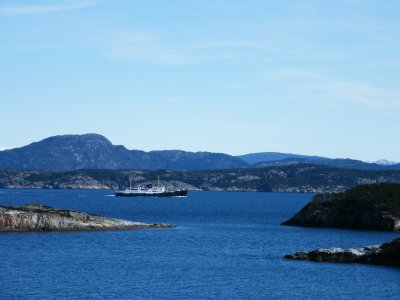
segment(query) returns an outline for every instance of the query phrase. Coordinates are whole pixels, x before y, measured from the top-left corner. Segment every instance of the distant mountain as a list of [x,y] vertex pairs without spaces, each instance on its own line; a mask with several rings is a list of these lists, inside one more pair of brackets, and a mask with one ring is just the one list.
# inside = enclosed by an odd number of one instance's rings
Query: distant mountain
[[255,153],[238,156],[240,158],[256,167],[285,166],[296,164],[305,164],[303,163],[312,164],[323,165],[331,167],[348,169],[367,170],[400,170],[400,164],[369,163],[358,160],[350,159],[333,159],[324,157],[300,155],[287,153],[269,152],[262,153]]
[[400,170],[400,164],[388,165],[383,165],[372,163],[367,163],[362,161],[350,159],[330,159],[312,160],[297,158],[290,158],[282,160],[267,162],[261,162],[253,165],[260,168],[264,167],[277,166],[285,166],[297,164],[310,163],[317,165],[322,165],[337,168],[347,169],[366,170]]
[[367,170],[400,170],[400,164],[382,163],[368,163],[351,159],[334,159],[316,156],[310,156],[287,153],[269,152],[248,154],[235,157],[227,154],[206,152],[189,152],[178,150],[151,151],[147,152],[139,150],[129,150],[120,145],[114,145],[103,136],[96,134],[86,134],[82,135],[63,135],[50,137],[23,147],[0,151],[0,169],[61,170],[98,169],[130,169],[153,170],[164,169],[182,171],[228,169],[256,167],[287,166],[298,164],[306,164],[323,165],[337,168]]
[[290,153],[270,152],[262,152],[260,153],[252,153],[238,156],[236,157],[240,158],[246,162],[253,165],[261,162],[265,162],[280,161],[290,159],[297,159],[311,162],[312,161],[317,161],[324,160],[328,159],[328,158],[316,156],[310,156],[294,154]]
[[129,150],[122,146],[113,145],[109,140],[102,136],[97,134],[86,134],[82,135],[69,135],[53,136],[20,148],[5,150],[0,152],[0,169],[31,169],[54,170],[100,169],[143,169],[154,170],[161,169],[184,170],[196,170],[219,169],[248,167],[247,163],[240,159],[226,154],[205,152],[189,152],[177,150],[156,151],[146,152],[138,150]]

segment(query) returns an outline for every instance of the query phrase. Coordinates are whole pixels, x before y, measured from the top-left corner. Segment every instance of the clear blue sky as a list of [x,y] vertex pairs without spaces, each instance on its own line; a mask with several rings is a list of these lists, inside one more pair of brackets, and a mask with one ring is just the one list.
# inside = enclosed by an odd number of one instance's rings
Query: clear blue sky
[[372,160],[384,158],[400,162],[400,0],[283,1],[267,0],[150,0],[132,1],[124,0],[1,1],[0,5],[0,88],[1,94],[0,147],[18,147],[53,135],[66,134],[97,133],[104,135],[115,144],[123,144],[129,149],[174,149],[221,152],[232,154],[271,151]]

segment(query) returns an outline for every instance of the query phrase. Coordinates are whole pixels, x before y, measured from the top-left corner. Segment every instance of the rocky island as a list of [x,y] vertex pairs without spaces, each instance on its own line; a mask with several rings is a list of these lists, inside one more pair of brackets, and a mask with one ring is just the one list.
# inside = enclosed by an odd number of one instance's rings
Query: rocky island
[[400,267],[400,238],[378,245],[359,248],[342,249],[340,248],[330,248],[328,249],[320,248],[310,252],[296,252],[295,254],[283,256],[287,259],[302,260],[321,262],[355,263],[382,265],[394,266],[395,267]]
[[304,207],[295,215],[290,219],[281,224],[285,225],[305,226],[314,227],[330,227],[354,229],[400,231],[400,184],[390,183],[383,184],[361,185],[340,193],[330,193],[317,195]]
[[135,222],[118,219],[103,217],[78,211],[53,208],[35,203],[19,206],[11,206],[13,207],[0,206],[0,232],[20,232],[43,231],[85,231],[108,230],[125,230],[151,228],[173,228],[173,225],[165,224],[150,224],[139,222]]

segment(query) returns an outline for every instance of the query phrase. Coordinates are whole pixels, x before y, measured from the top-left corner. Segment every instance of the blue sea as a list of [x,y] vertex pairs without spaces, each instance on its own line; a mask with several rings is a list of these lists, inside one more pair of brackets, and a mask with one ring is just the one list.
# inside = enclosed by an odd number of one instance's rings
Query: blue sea
[[153,229],[126,231],[86,232],[16,233],[0,234],[0,299],[398,299],[400,292],[400,269],[388,267],[353,264],[319,263],[284,260],[282,256],[301,250],[310,250],[320,247],[351,247],[377,244],[399,236],[399,233],[292,227],[280,225],[308,202],[313,194],[268,193],[190,192],[188,198],[115,198],[109,190],[94,191],[70,190],[0,190],[0,205],[16,205],[33,202],[60,208],[79,210],[105,216],[152,223],[170,223],[178,226],[173,229]]

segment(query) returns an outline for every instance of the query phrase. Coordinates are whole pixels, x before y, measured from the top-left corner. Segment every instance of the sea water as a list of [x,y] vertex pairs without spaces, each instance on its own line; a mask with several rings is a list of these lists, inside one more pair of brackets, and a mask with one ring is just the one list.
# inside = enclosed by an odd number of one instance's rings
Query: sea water
[[107,190],[94,191],[72,190],[11,190],[0,190],[0,205],[17,205],[34,202],[59,208],[74,209],[105,216],[152,223],[169,223],[178,226],[173,229],[154,229],[123,231],[84,232],[18,233],[0,234],[0,299],[7,299],[345,299],[398,299],[400,292],[400,269],[388,267],[356,264],[319,263],[285,260],[282,256],[301,250],[310,250],[320,247],[353,247],[377,244],[399,236],[399,233],[295,227],[280,225],[308,202],[313,194],[270,193],[190,192],[188,198],[123,198],[113,197],[112,192]]

